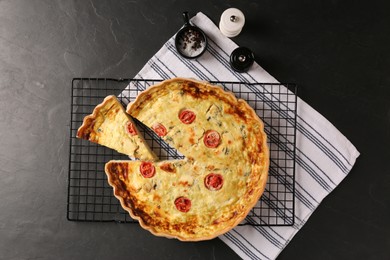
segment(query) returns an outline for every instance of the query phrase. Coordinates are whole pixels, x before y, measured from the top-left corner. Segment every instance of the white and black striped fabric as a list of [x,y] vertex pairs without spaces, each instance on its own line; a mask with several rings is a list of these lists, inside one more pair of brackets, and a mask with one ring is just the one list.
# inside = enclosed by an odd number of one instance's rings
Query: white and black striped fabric
[[[235,251],[242,259],[275,259],[304,224],[323,199],[343,180],[352,168],[359,153],[355,147],[326,119],[298,97],[297,105],[296,146],[295,202],[295,224],[291,226],[267,227],[239,226],[228,233],[219,237],[223,241]],[[208,35],[209,45],[206,52],[199,58],[195,60],[184,59],[176,51],[173,37],[167,41],[164,45],[147,63],[135,78],[146,79],[166,79],[174,77],[187,77],[211,81],[257,82],[278,83],[276,79],[255,63],[247,73],[238,73],[232,70],[229,64],[229,57],[231,52],[238,47],[233,41],[222,35],[214,23],[203,13],[199,13],[190,21],[202,29]]]

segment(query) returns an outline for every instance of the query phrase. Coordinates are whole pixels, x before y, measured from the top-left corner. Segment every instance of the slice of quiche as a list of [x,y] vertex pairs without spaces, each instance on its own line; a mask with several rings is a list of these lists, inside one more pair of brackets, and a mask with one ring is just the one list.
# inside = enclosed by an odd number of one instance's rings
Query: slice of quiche
[[126,113],[124,108],[115,96],[111,95],[106,97],[101,104],[96,106],[92,114],[85,117],[82,124],[78,130],[76,137],[91,141],[115,150],[132,158],[135,158],[147,161],[153,161],[158,160],[156,156],[146,143],[130,116]]

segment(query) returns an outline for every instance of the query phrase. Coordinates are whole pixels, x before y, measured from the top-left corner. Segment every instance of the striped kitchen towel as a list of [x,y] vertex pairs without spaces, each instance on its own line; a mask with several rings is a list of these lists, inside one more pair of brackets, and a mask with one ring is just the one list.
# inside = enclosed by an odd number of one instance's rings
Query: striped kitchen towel
[[[242,259],[275,259],[304,224],[323,199],[343,180],[352,168],[359,153],[355,147],[326,119],[298,97],[297,104],[296,140],[295,204],[295,221],[293,226],[238,226],[226,234],[218,237],[235,251]],[[229,57],[231,52],[238,47],[233,41],[221,34],[218,28],[209,18],[202,13],[198,13],[191,22],[202,29],[208,35],[209,45],[206,52],[199,58],[195,60],[183,59],[176,51],[173,37],[167,41],[164,45],[147,63],[135,78],[146,79],[166,79],[174,77],[187,77],[211,81],[256,82],[279,83],[276,79],[255,63],[247,73],[238,73],[232,70],[229,65]]]

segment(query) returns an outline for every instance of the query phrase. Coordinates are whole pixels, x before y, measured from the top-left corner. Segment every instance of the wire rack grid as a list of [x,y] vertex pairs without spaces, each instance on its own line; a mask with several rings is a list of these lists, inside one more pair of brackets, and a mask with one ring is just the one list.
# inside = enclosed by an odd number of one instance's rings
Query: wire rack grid
[[[67,219],[73,221],[92,221],[105,222],[110,221],[130,223],[136,222],[122,208],[119,202],[113,195],[112,189],[109,185],[104,170],[105,163],[112,159],[125,160],[129,159],[126,155],[120,154],[113,150],[87,141],[76,138],[77,131],[86,115],[91,114],[95,106],[100,103],[107,95],[116,95],[124,106],[133,99],[142,91],[148,87],[157,83],[162,80],[126,79],[92,78],[73,78],[72,83],[69,168],[68,181]],[[295,198],[295,190],[294,186],[295,174],[296,114],[297,108],[297,86],[292,84],[227,82],[210,81],[215,84],[233,92],[237,98],[245,99],[263,121],[268,138],[268,143],[270,150],[270,165],[268,181],[264,193],[259,201],[240,225],[265,226],[289,226],[294,224]],[[135,120],[147,143],[161,160],[184,158],[181,154],[169,146],[152,131]]]

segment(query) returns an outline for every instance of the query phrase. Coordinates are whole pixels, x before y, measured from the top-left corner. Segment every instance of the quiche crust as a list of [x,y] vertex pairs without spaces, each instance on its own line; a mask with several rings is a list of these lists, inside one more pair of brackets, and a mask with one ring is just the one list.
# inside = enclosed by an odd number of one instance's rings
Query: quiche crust
[[[131,217],[139,221],[141,226],[155,235],[187,241],[196,241],[212,239],[227,232],[239,224],[256,204],[263,192],[267,181],[269,164],[269,151],[263,123],[252,108],[244,100],[236,98],[232,93],[224,91],[221,87],[212,85],[206,82],[182,78],[174,78],[160,83],[149,88],[137,96],[136,100],[128,105],[127,112],[152,129],[168,143],[184,155],[185,159],[181,161],[167,161],[154,163],[147,169],[153,168],[153,175],[143,176],[141,162],[123,161],[109,161],[105,168],[109,183],[114,189],[114,194]],[[191,184],[183,187],[178,184],[183,179]],[[173,167],[160,167],[165,163],[173,164]],[[174,168],[175,173],[168,171]]]

